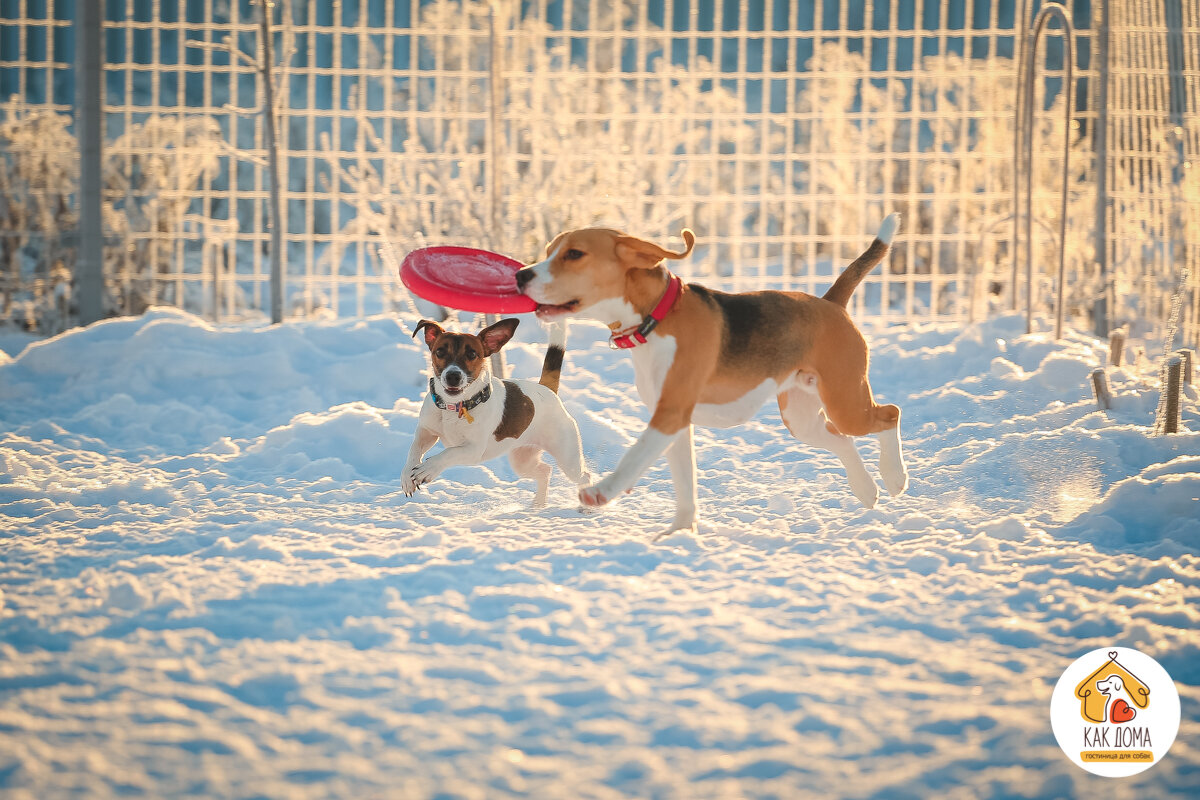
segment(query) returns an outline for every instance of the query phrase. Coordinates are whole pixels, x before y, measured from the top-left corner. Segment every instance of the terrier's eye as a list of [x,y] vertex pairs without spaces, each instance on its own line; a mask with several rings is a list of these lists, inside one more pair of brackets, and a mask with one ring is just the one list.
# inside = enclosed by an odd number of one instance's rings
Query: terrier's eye
[[579,259],[583,257],[584,253],[577,249],[568,249],[564,255],[564,260],[570,261]]
[[444,359],[447,354],[446,348],[442,347],[435,351],[436,357],[440,359]]
[[468,360],[473,360],[477,358],[476,352],[472,349],[467,349],[465,355]]

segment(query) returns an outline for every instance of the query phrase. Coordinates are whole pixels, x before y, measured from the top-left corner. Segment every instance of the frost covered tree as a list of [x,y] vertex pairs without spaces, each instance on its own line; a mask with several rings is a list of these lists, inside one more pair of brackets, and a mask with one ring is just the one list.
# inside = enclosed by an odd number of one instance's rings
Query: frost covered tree
[[344,232],[385,235],[400,249],[447,241],[493,247],[531,258],[557,233],[566,227],[602,223],[640,231],[662,231],[674,225],[695,224],[695,198],[713,194],[728,166],[673,157],[708,147],[717,152],[745,132],[741,123],[713,121],[722,114],[735,114],[741,106],[732,93],[703,79],[714,71],[703,59],[689,71],[671,64],[649,44],[655,79],[635,81],[620,71],[618,54],[599,46],[588,69],[574,62],[567,36],[540,20],[522,18],[504,39],[502,53],[504,79],[498,171],[500,231],[493,237],[488,211],[487,132],[488,87],[486,81],[466,76],[488,71],[488,5],[481,2],[437,2],[421,8],[416,35],[423,66],[439,68],[440,76],[420,80],[390,98],[392,112],[438,111],[438,116],[414,114],[400,150],[393,150],[373,126],[359,124],[356,160],[334,176],[356,205],[356,215]]
[[[140,313],[148,306],[162,302],[183,305],[184,298],[174,296],[173,282],[163,277],[178,271],[176,240],[194,200],[192,192],[204,177],[216,169],[221,147],[221,132],[213,119],[200,115],[152,115],[131,127],[106,146],[103,168],[103,211],[107,243],[104,253],[107,313]],[[70,269],[75,259],[73,196],[78,186],[78,148],[67,115],[30,107],[14,99],[4,105],[0,130],[0,212],[5,224],[0,243],[3,274],[3,319],[49,334],[67,326]]]
[[172,281],[163,279],[178,270],[176,240],[193,200],[192,192],[206,175],[216,172],[221,151],[221,132],[214,119],[201,115],[155,115],[133,126],[106,147],[103,174],[103,212],[106,235],[124,246],[105,247],[106,284],[111,295],[106,305],[121,313],[141,314],[148,306],[162,302],[184,306],[184,298],[175,296]]
[[0,318],[40,332],[55,333],[64,328],[70,294],[69,273],[63,265],[74,261],[73,233],[76,219],[71,201],[78,181],[78,153],[73,135],[69,132],[70,117],[44,109],[27,107],[15,98],[5,103],[0,114]]

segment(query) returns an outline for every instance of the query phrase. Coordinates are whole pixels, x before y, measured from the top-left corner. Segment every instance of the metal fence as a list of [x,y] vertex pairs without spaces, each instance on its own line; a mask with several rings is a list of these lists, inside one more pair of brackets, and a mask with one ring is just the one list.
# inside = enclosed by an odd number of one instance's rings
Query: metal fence
[[[262,314],[272,258],[284,257],[288,316],[368,314],[403,306],[403,293],[378,251],[386,239],[398,250],[434,243],[478,244],[530,260],[561,229],[603,222],[668,242],[686,224],[700,239],[684,274],[729,288],[791,287],[819,292],[892,210],[904,215],[903,234],[888,267],[873,274],[855,298],[856,315],[890,321],[968,318],[1006,307],[1015,289],[1010,280],[1016,34],[1039,4],[1018,0],[617,0],[340,0],[278,0],[270,7],[281,124],[284,253],[269,252],[259,6],[249,0],[104,0],[103,200],[107,305],[113,313],[136,313],[149,304],[168,303],[220,319]],[[1193,266],[1183,314],[1188,341],[1197,342],[1200,280],[1197,107],[1200,81],[1200,0],[1151,0],[1115,4],[1103,56],[1099,4],[1078,0],[1070,7],[1078,32],[1068,207],[1067,313],[1081,325],[1104,294],[1114,322],[1162,326],[1182,267]],[[19,322],[63,305],[75,250],[74,3],[61,0],[0,0],[0,143],[0,214],[0,315]],[[1039,69],[1034,174],[1036,301],[1050,309],[1061,166],[1063,49],[1052,34]],[[1097,252],[1097,127],[1106,131],[1105,249]]]

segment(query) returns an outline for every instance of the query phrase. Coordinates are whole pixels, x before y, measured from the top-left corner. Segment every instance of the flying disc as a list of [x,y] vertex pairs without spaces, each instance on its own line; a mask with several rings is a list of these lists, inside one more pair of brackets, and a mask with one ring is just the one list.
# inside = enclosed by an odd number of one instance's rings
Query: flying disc
[[455,246],[434,246],[411,251],[404,259],[399,269],[401,281],[411,292],[427,301],[459,310],[483,313],[532,313],[538,306],[534,300],[518,292],[515,273],[524,266],[521,262],[503,255],[480,249]]

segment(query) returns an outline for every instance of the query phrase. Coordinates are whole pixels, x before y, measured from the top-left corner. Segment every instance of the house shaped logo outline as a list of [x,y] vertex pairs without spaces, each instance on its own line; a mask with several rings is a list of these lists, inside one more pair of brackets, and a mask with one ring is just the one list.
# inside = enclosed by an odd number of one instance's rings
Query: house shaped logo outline
[[1121,678],[1130,697],[1137,707],[1143,709],[1148,707],[1150,690],[1148,686],[1117,661],[1117,651],[1109,651],[1107,661],[1077,685],[1074,693],[1081,703],[1081,716],[1086,720],[1097,724],[1107,722],[1105,715],[1108,697],[1097,689],[1096,682],[1116,674]]

